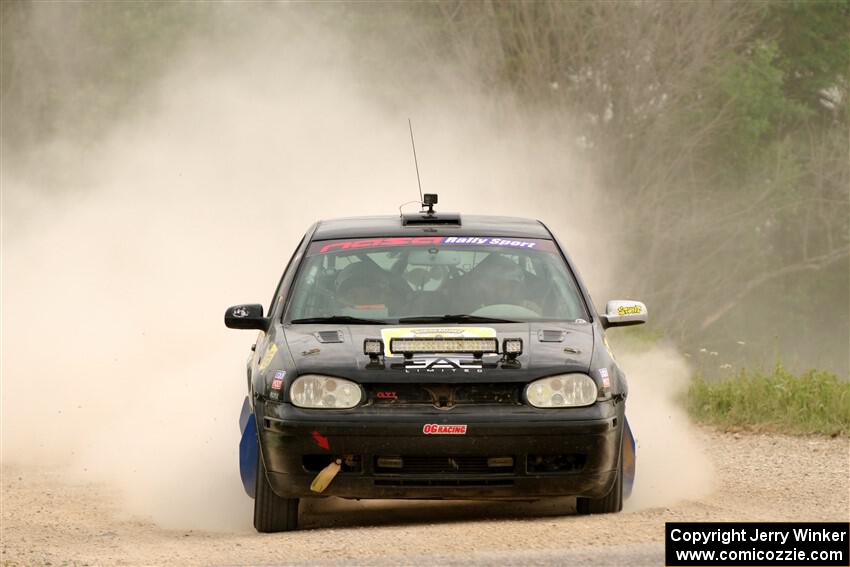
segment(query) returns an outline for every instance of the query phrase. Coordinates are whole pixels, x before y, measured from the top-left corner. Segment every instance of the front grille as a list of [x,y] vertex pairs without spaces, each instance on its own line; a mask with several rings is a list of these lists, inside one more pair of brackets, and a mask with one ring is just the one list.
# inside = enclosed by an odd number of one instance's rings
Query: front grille
[[372,404],[389,405],[418,404],[431,405],[442,408],[448,408],[456,405],[473,404],[498,404],[521,405],[522,384],[502,383],[500,384],[375,384],[366,386],[368,398]]
[[[305,471],[311,473],[318,473],[335,460],[335,456],[318,454],[316,455],[302,455],[302,466]],[[357,455],[348,455],[342,459],[341,468],[340,472],[344,473],[353,472],[362,472],[361,456]]]
[[513,457],[461,456],[417,456],[383,457],[377,456],[374,461],[374,470],[376,474],[415,475],[483,475],[513,473],[515,460]]
[[514,486],[514,480],[510,479],[380,479],[374,481],[375,486],[410,487],[450,487],[489,486]]
[[576,473],[582,470],[586,461],[586,455],[582,454],[561,454],[557,455],[527,455],[527,473],[553,473],[557,474],[570,473]]

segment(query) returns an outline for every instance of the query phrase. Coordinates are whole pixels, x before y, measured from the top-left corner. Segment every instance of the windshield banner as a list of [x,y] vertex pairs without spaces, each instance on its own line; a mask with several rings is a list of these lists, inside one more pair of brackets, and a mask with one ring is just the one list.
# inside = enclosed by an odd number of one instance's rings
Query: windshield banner
[[557,252],[552,240],[539,239],[495,237],[477,236],[421,236],[417,237],[386,237],[349,240],[351,239],[320,241],[313,242],[308,251],[308,255],[314,255],[351,250],[377,248],[411,246],[438,246],[455,247],[478,246],[488,248],[504,248],[538,250],[553,253]]

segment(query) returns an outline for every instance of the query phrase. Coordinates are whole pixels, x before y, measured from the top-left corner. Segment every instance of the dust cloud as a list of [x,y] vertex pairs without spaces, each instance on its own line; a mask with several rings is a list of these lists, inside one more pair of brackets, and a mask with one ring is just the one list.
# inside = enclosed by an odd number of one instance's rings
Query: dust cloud
[[[291,31],[284,20],[253,21],[248,33],[197,39],[177,54],[167,72],[147,86],[142,107],[118,121],[95,146],[75,144],[74,132],[62,131],[45,147],[33,149],[28,159],[3,163],[2,460],[28,465],[66,467],[69,481],[105,482],[119,490],[121,513],[153,520],[164,527],[227,530],[250,529],[250,500],[243,494],[237,471],[238,411],[246,390],[244,365],[254,336],[225,329],[221,317],[226,306],[242,302],[268,302],[282,269],[304,231],[317,219],[356,214],[395,213],[399,204],[417,197],[406,119],[413,117],[424,190],[440,194],[441,209],[537,217],[547,221],[566,243],[594,292],[616,293],[610,278],[615,246],[592,220],[605,213],[591,174],[571,149],[569,134],[549,125],[545,115],[533,121],[504,111],[506,103],[484,95],[445,70],[438,79],[389,76],[355,58],[349,37],[303,20]],[[645,416],[633,418],[644,453],[638,453],[641,479],[670,465],[669,455],[653,449],[673,442],[684,449],[692,439],[686,430],[663,426],[677,411],[669,398],[651,395],[663,387],[664,371],[680,372],[670,353],[655,353],[633,364],[654,366],[652,378],[633,380],[631,408]],[[658,488],[640,479],[636,499],[651,505]]]
[[618,360],[629,380],[629,395],[627,405],[627,416],[636,439],[637,451],[636,475],[633,496],[625,503],[625,509],[629,511],[674,504],[683,500],[695,500],[709,495],[714,487],[714,474],[713,465],[704,451],[698,433],[690,422],[681,402],[691,376],[691,371],[684,358],[671,347],[662,345],[645,352],[624,351],[619,353]]

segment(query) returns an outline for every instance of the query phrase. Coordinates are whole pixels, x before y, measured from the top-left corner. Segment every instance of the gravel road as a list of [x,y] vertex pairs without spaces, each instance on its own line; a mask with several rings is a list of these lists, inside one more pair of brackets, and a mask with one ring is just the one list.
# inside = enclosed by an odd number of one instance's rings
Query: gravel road
[[664,521],[850,520],[850,442],[846,438],[794,437],[774,435],[726,434],[703,430],[700,435],[717,470],[716,491],[700,501],[685,501],[669,507],[628,510],[616,515],[576,517],[571,499],[529,503],[371,501],[349,502],[332,499],[304,507],[301,531],[263,536],[249,531],[229,533],[166,530],[142,519],[126,517],[115,505],[116,495],[103,485],[63,482],[62,471],[35,470],[9,464],[2,465],[2,565],[10,565],[381,565],[662,565]]

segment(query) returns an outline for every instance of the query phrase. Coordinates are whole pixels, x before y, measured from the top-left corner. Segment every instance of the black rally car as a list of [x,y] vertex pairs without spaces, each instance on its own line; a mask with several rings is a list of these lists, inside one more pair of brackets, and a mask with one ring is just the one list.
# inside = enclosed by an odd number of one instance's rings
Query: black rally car
[[267,316],[258,304],[237,305],[226,310],[225,323],[230,328],[260,330],[246,369],[248,389],[241,415],[240,469],[245,490],[254,498],[254,525],[261,533],[296,529],[300,498],[332,495],[346,498],[503,499],[576,496],[578,513],[618,512],[634,478],[635,444],[625,416],[626,382],[606,343],[605,328],[645,322],[646,306],[636,301],[610,301],[604,313],[597,313],[572,263],[552,233],[541,222],[523,219],[434,213],[432,209],[418,214],[340,219],[316,223],[307,232],[284,271]]

